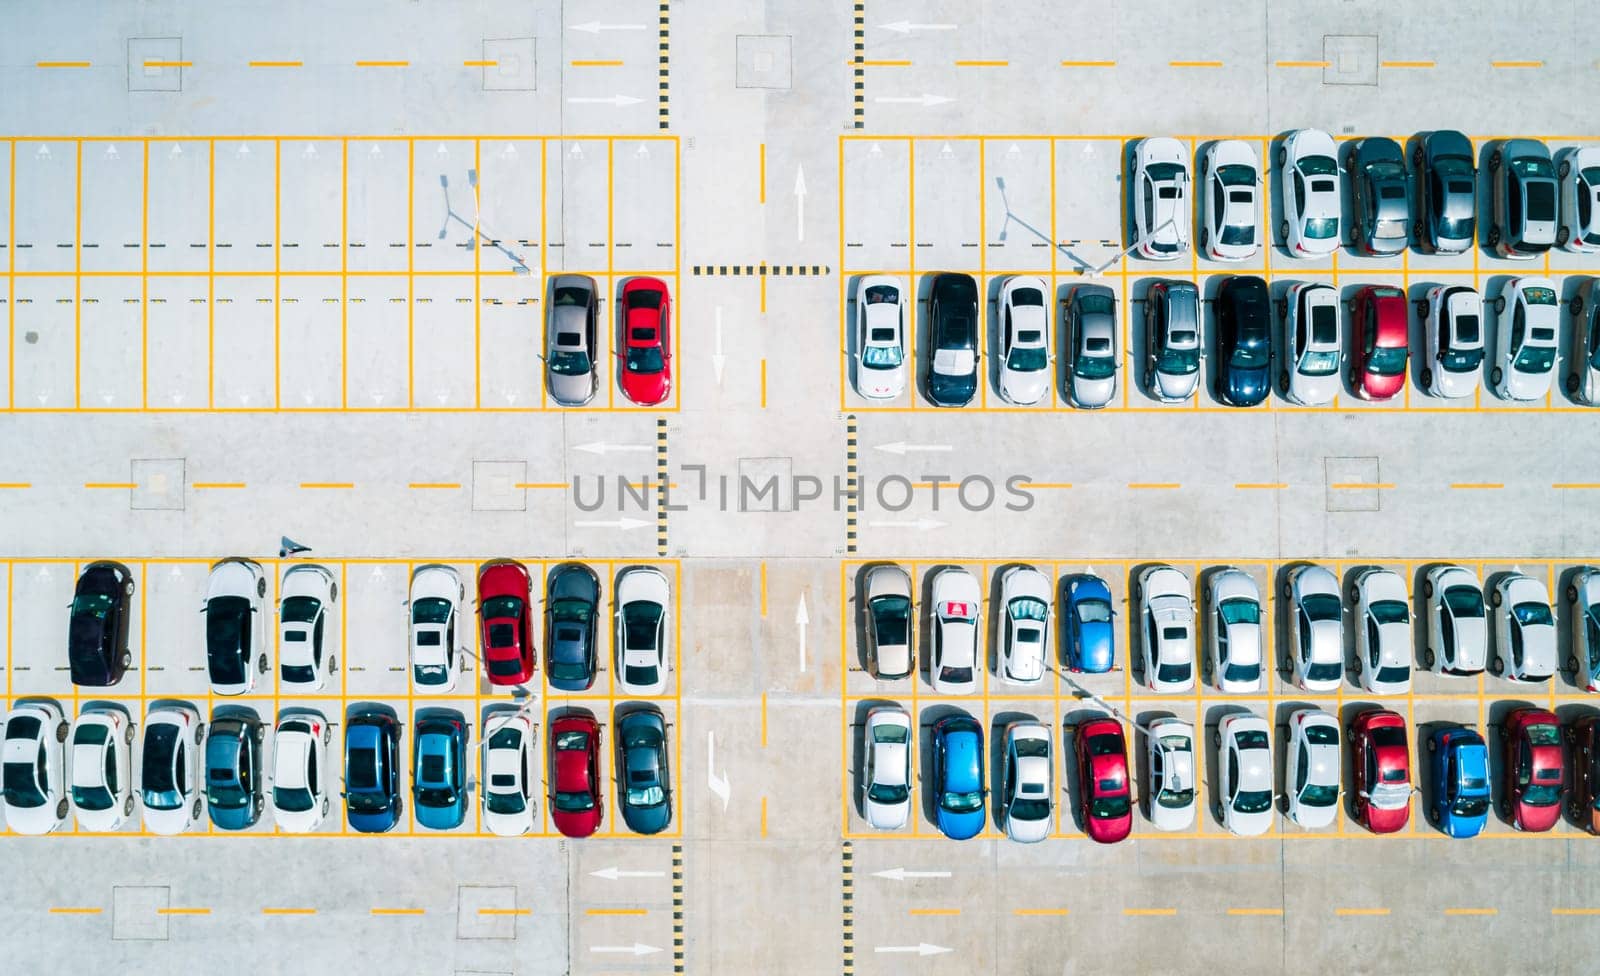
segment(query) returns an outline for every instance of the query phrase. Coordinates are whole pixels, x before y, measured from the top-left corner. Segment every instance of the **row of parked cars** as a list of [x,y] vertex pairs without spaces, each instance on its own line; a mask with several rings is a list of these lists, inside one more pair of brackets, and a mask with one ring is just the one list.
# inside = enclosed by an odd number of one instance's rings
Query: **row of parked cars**
[[[586,405],[593,399],[602,384],[601,292],[592,276],[562,273],[550,279],[543,356],[546,389],[552,401],[562,406],[575,407]],[[618,385],[627,399],[640,406],[657,406],[669,398],[672,386],[672,337],[671,296],[667,284],[656,277],[629,277],[620,291],[617,330]]]
[[[1282,206],[1277,240],[1293,257],[1307,258],[1329,255],[1345,241],[1359,254],[1394,256],[1413,246],[1427,253],[1458,254],[1469,250],[1477,239],[1501,257],[1528,261],[1555,247],[1586,254],[1600,251],[1600,147],[1565,147],[1553,154],[1540,140],[1516,138],[1491,142],[1486,161],[1490,201],[1488,226],[1478,234],[1478,174],[1473,141],[1456,130],[1436,130],[1416,135],[1409,153],[1393,139],[1378,135],[1338,145],[1326,131],[1300,128],[1279,139],[1274,150],[1275,186]],[[1192,192],[1188,149],[1174,137],[1148,137],[1135,144],[1128,187],[1134,251],[1148,260],[1174,260],[1188,253],[1191,243],[1191,209],[1198,227],[1198,248],[1211,261],[1240,262],[1255,257],[1269,236],[1270,202],[1263,204],[1261,164],[1251,143],[1233,139],[1209,143],[1198,155],[1199,190]],[[1343,219],[1347,183],[1351,220]]]
[[[320,829],[340,796],[350,830],[384,834],[405,821],[402,718],[388,704],[368,703],[351,706],[344,719],[342,789],[337,755],[329,756],[334,726],[322,712],[310,707],[285,707],[269,730],[254,710],[240,706],[217,707],[208,725],[196,705],[180,701],[157,702],[138,729],[132,715],[115,703],[88,704],[70,723],[59,704],[47,699],[19,699],[4,720],[2,805],[7,828],[22,834],[43,834],[62,828],[72,815],[82,831],[116,832],[141,812],[144,828],[155,834],[176,835],[209,823],[227,832],[250,829],[267,817],[279,832],[306,833]],[[497,836],[517,836],[534,830],[539,784],[537,724],[525,709],[505,706],[487,712],[481,738],[474,742],[472,722],[457,709],[442,707],[417,708],[411,722],[410,794],[415,822],[426,830],[447,831],[462,827],[475,788],[483,827]],[[656,834],[668,826],[672,815],[668,725],[660,709],[645,702],[617,706],[615,756],[618,808],[630,831]],[[601,827],[605,805],[601,762],[602,728],[593,715],[573,709],[553,717],[546,737],[550,818],[560,834],[587,837]]]
[[[1220,692],[1259,692],[1274,667],[1267,650],[1268,609],[1254,576],[1234,566],[1215,566],[1201,573],[1198,609],[1193,585],[1186,573],[1168,564],[1149,564],[1134,575],[1130,600],[1137,669],[1149,690],[1159,693],[1189,693],[1202,670]],[[1358,685],[1374,695],[1400,695],[1411,690],[1413,651],[1412,599],[1405,580],[1393,571],[1373,566],[1351,574],[1346,591],[1328,568],[1304,561],[1287,570],[1278,607],[1288,639],[1290,668],[1295,685],[1314,694],[1338,691],[1346,675],[1345,634],[1353,631]],[[1558,670],[1557,623],[1546,582],[1521,572],[1498,573],[1486,588],[1470,568],[1443,562],[1428,568],[1421,581],[1423,665],[1443,675],[1475,675],[1486,671],[1517,682],[1547,682]],[[1054,663],[1071,672],[1104,673],[1116,666],[1117,607],[1106,579],[1088,573],[1063,575],[1056,583],[1032,565],[1015,565],[1000,574],[994,676],[1003,684],[1024,687],[1041,683]],[[987,660],[983,652],[983,597],[978,579],[963,567],[936,569],[929,583],[927,674],[936,695],[967,695],[976,692]],[[879,679],[906,678],[916,671],[914,590],[910,574],[894,563],[878,563],[864,570],[861,607],[870,667]],[[1568,572],[1563,596],[1569,608],[1570,646],[1566,667],[1587,691],[1600,691],[1600,568],[1587,566]],[[1059,617],[1059,636],[1050,633]]]
[[[211,566],[203,605],[207,666],[212,694],[230,696],[252,693],[257,678],[271,670],[270,651],[276,645],[280,691],[309,693],[321,690],[338,667],[337,578],[326,566],[292,563],[281,574],[276,607],[269,607],[267,570],[251,559],[233,556]],[[406,605],[410,669],[416,691],[443,695],[455,689],[467,654],[475,653],[491,686],[519,686],[531,681],[537,670],[535,580],[525,564],[508,558],[484,562],[476,573],[476,625],[466,622],[472,613],[458,570],[445,564],[423,564],[412,571]],[[133,663],[128,633],[136,584],[132,572],[119,562],[97,561],[81,570],[70,609],[68,655],[72,683],[87,687],[115,686]],[[661,696],[666,688],[670,586],[664,573],[652,567],[627,567],[617,574],[613,587],[615,680],[622,695]],[[601,612],[601,582],[593,570],[580,562],[556,565],[542,583],[546,677],[553,690],[575,692],[590,689],[599,673],[598,628]],[[476,652],[467,651],[473,628],[477,630]],[[276,632],[267,634],[275,608]]]
[[[1335,287],[1319,282],[1294,282],[1275,300],[1262,277],[1239,275],[1224,277],[1212,298],[1215,364],[1211,371],[1212,395],[1225,406],[1250,407],[1264,402],[1275,384],[1281,398],[1305,406],[1327,405],[1344,389],[1368,401],[1388,401],[1402,394],[1413,354],[1419,358],[1420,392],[1439,398],[1473,397],[1483,383],[1503,401],[1544,399],[1555,379],[1564,321],[1569,321],[1563,389],[1573,401],[1600,405],[1600,308],[1594,278],[1587,278],[1564,304],[1556,281],[1535,275],[1508,279],[1490,300],[1468,285],[1435,285],[1413,303],[1401,289],[1384,285],[1362,286],[1347,303]],[[1047,403],[1055,385],[1075,408],[1098,409],[1115,402],[1121,368],[1131,365],[1147,395],[1161,402],[1184,402],[1198,393],[1206,350],[1200,289],[1192,281],[1159,279],[1149,282],[1143,302],[1143,347],[1130,358],[1122,355],[1117,294],[1104,284],[1072,285],[1059,303],[1060,343],[1067,357],[1057,376],[1052,328],[1057,302],[1043,277],[1024,275],[1005,278],[997,295],[997,395],[1010,404]],[[923,392],[935,406],[960,407],[973,401],[980,381],[979,331],[983,320],[977,283],[965,273],[932,273],[928,301],[929,345],[921,375]],[[856,391],[869,400],[897,400],[911,381],[906,313],[912,298],[899,277],[878,275],[862,278],[857,289],[853,336]],[[1422,323],[1420,348],[1410,349],[1410,313]],[[1485,311],[1492,310],[1498,327],[1490,344]]]
[[[1350,769],[1350,815],[1373,833],[1392,833],[1408,827],[1416,781],[1426,784],[1422,805],[1429,823],[1448,836],[1467,839],[1484,831],[1494,797],[1488,744],[1475,728],[1454,723],[1425,729],[1425,763],[1414,778],[1406,718],[1393,711],[1372,707],[1357,712],[1343,731],[1335,715],[1312,707],[1296,709],[1286,718],[1283,791],[1277,789],[1269,721],[1248,711],[1223,715],[1212,733],[1216,820],[1230,832],[1251,837],[1269,831],[1279,810],[1302,829],[1315,830],[1332,826],[1346,792],[1343,768]],[[1589,715],[1563,727],[1555,713],[1530,706],[1509,710],[1495,730],[1504,759],[1499,776],[1501,817],[1516,830],[1547,832],[1561,819],[1563,801],[1574,825],[1600,834],[1600,716]],[[1101,843],[1121,842],[1133,830],[1134,775],[1122,719],[1106,715],[1062,726],[1063,752],[1070,737],[1078,822],[1086,836]],[[1035,843],[1054,834],[1055,765],[1051,730],[1032,719],[1008,723],[1003,730],[994,813],[1000,829],[1013,841]],[[930,733],[932,807],[938,829],[951,839],[968,839],[984,831],[988,821],[984,726],[970,715],[959,713],[938,718]],[[911,716],[899,705],[880,705],[866,714],[859,793],[861,814],[872,828],[892,831],[905,827],[912,814],[914,731]],[[1194,826],[1201,792],[1195,727],[1175,717],[1132,726],[1146,753],[1148,781],[1141,795],[1149,823],[1158,831],[1183,831]],[[1571,776],[1562,743],[1570,748]]]

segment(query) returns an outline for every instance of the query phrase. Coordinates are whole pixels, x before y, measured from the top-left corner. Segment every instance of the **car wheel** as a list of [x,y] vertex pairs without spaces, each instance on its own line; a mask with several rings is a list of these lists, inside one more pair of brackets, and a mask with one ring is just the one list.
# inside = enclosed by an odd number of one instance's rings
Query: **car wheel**
[[1208,228],[1202,227],[1199,237],[1199,243],[1202,250],[1208,247]]
[[1433,824],[1437,826],[1440,821],[1440,816],[1437,809],[1430,806],[1426,811],[1428,820]]
[[1286,148],[1280,144],[1276,149],[1276,153],[1275,157],[1277,166],[1281,169],[1286,165],[1287,157]]
[[56,808],[56,819],[59,821],[65,820],[69,811],[69,801],[64,797],[58,801]]
[[1575,821],[1580,820],[1582,809],[1578,803],[1574,802],[1568,804],[1567,810],[1569,818]]
[[1505,298],[1503,294],[1497,296],[1491,303],[1495,313],[1497,316],[1503,314],[1505,309]]
[[1578,673],[1578,663],[1575,656],[1569,655],[1566,662],[1566,669],[1568,672],[1576,677]]
[[1575,295],[1569,302],[1569,308],[1570,312],[1573,316],[1577,316],[1581,314],[1584,308],[1584,301],[1581,295]]
[[1563,226],[1558,228],[1556,236],[1556,242],[1557,246],[1564,247],[1570,238],[1570,233],[1569,229]]
[[[1503,674],[1504,666],[1502,658],[1497,654],[1492,658],[1490,669],[1491,673],[1498,677]],[[1504,738],[1504,734],[1502,730],[1501,736]]]
[[1421,382],[1424,388],[1431,388],[1433,384],[1433,375],[1430,368],[1424,368],[1421,373]]
[[1429,309],[1427,299],[1422,299],[1414,302],[1419,321],[1426,322]]
[[329,598],[330,603],[336,602],[338,597],[338,587],[337,583],[330,583]]
[[1565,595],[1566,601],[1570,604],[1576,604],[1578,597],[1577,591],[1575,585],[1569,584],[1565,589]]
[[123,817],[131,816],[134,810],[134,798],[131,794],[126,797],[123,806]]
[[1431,598],[1434,594],[1434,588],[1431,580],[1425,578],[1422,585],[1422,593],[1425,598]]
[[330,656],[328,662],[328,669],[330,673],[336,673],[338,670],[338,661],[336,656]]
[[194,802],[192,810],[192,819],[198,821],[202,814],[204,809],[202,800],[198,798]]
[[1212,740],[1214,747],[1220,748],[1221,744],[1221,740],[1220,731],[1214,729],[1212,735]]
[[1498,588],[1492,588],[1489,592],[1491,606],[1498,607],[1502,604],[1502,595]]
[[331,725],[327,725],[325,724],[323,729],[322,740],[324,745],[328,745],[331,741]]
[[1574,373],[1569,373],[1565,381],[1565,387],[1568,394],[1573,395],[1577,393],[1580,381],[1578,374]]
[[258,597],[265,597],[267,589],[266,580],[262,577],[257,578],[257,584],[256,589]]
[[135,583],[130,579],[124,583],[124,594],[131,597],[135,591]]
[[1570,164],[1569,160],[1563,159],[1558,168],[1558,177],[1564,179],[1570,174]]
[[1502,158],[1502,151],[1497,148],[1491,154],[1489,158],[1488,165],[1491,171],[1498,170],[1501,164]]
[[1501,240],[1501,235],[1500,228],[1496,225],[1491,225],[1488,231],[1486,239],[1488,245],[1492,248],[1497,247]]
[[1209,164],[1208,156],[1202,155],[1200,160],[1199,171],[1202,177],[1207,176]]
[[1359,588],[1353,584],[1348,591],[1349,601],[1353,607],[1358,603],[1359,597]]
[[266,674],[269,668],[269,663],[264,653],[258,657],[258,662],[257,669],[260,674]]
[[1426,747],[1429,752],[1437,752],[1437,746],[1435,740],[1430,736],[1426,741]]
[[1363,233],[1363,227],[1358,223],[1353,223],[1351,230],[1351,241],[1352,245],[1359,245],[1362,239]]
[[198,745],[204,742],[206,731],[206,724],[202,722],[197,725],[195,737],[196,745]]
[[67,722],[62,722],[56,727],[55,734],[56,741],[59,743],[64,743],[68,737],[69,731],[69,726]]
[[1289,224],[1287,220],[1281,220],[1279,229],[1281,241],[1287,248],[1289,241]]
[[1355,370],[1351,370],[1349,373],[1347,378],[1349,387],[1353,390],[1359,391],[1360,385],[1358,375]]
[[132,659],[129,651],[124,650],[121,654],[119,659],[121,668],[125,671],[131,666]]
[[130,745],[133,743],[136,733],[135,727],[131,723],[126,726],[123,736],[125,744]]
[[[1436,661],[1435,653],[1431,647],[1425,647],[1423,657],[1425,668],[1432,671]],[[1430,750],[1432,747],[1432,743],[1430,739]]]
[[1498,366],[1493,368],[1490,375],[1491,384],[1497,387],[1500,385],[1503,377],[1503,370]]

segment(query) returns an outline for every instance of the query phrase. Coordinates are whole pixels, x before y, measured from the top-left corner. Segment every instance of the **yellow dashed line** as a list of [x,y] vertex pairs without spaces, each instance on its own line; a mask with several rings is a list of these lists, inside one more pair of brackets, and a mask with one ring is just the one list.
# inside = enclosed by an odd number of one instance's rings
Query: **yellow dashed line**
[[1283,909],[1279,908],[1229,908],[1226,915],[1233,916],[1266,916],[1277,917],[1283,915]]
[[312,908],[270,907],[261,909],[261,914],[273,916],[307,916],[317,914],[318,909]]
[[1169,61],[1169,67],[1178,68],[1220,68],[1224,66],[1224,62],[1220,61],[1196,60],[1177,60],[1175,61]]
[[1453,489],[1482,489],[1489,490],[1502,489],[1505,487],[1503,483],[1451,483],[1450,487]]
[[5,483],[0,483],[0,489],[27,489],[32,487],[32,483],[28,482],[7,482]]
[[494,59],[479,59],[477,60],[467,60],[463,61],[463,66],[468,67],[493,67],[498,65],[498,61]]
[[197,490],[222,489],[242,489],[246,487],[246,482],[194,482],[190,487]]
[[1013,915],[1027,917],[1064,917],[1069,914],[1069,910],[1064,908],[1019,908],[1013,910]]
[[1491,61],[1493,68],[1500,69],[1537,68],[1543,67],[1543,62],[1539,60],[1506,60],[1504,61]]
[[1554,908],[1551,913],[1555,916],[1589,916],[1600,915],[1600,908]]
[[636,908],[592,908],[586,909],[585,914],[589,916],[642,916],[648,913],[648,909]]
[[1131,917],[1169,917],[1176,916],[1177,908],[1123,908],[1123,915]]
[[172,908],[162,908],[157,910],[157,915],[208,915],[212,912],[210,908],[190,908],[186,907]]
[[1020,482],[1018,487],[1029,489],[1054,490],[1064,490],[1073,488],[1073,483],[1059,482]]
[[1338,908],[1335,912],[1336,916],[1345,917],[1386,916],[1390,914],[1390,909],[1386,908]]
[[248,66],[254,68],[297,68],[303,66],[303,62],[298,60],[253,60],[248,62]]
[[1429,69],[1435,67],[1435,62],[1428,60],[1419,60],[1413,61],[1399,60],[1380,62],[1381,67],[1386,68],[1409,69]]
[[925,916],[957,916],[961,914],[961,908],[914,908],[909,910],[909,915],[918,917]]
[[98,907],[52,907],[48,910],[50,914],[76,915],[97,915],[102,913],[103,909]]
[[355,66],[360,67],[409,67],[409,61],[403,60],[359,60],[355,62]]
[[1553,483],[1552,488],[1559,490],[1587,490],[1600,489],[1600,483]]
[[1279,68],[1326,68],[1330,66],[1330,62],[1325,60],[1284,60],[1275,62],[1275,66]]
[[1444,914],[1451,917],[1460,916],[1492,916],[1498,914],[1498,908],[1448,908],[1444,910]]
[[370,914],[376,916],[420,916],[425,914],[425,909],[417,908],[371,908]]
[[168,68],[172,67],[179,68],[192,67],[192,62],[185,61],[147,60],[143,62],[143,66],[147,68]]
[[127,482],[92,482],[83,484],[86,489],[119,489],[130,490],[137,487],[137,483]]
[[957,60],[954,66],[961,67],[997,67],[1008,66],[1010,62],[1007,60]]
[[620,67],[624,65],[624,60],[573,60],[568,63],[573,67]]
[[1288,488],[1288,483],[1278,482],[1270,483],[1235,483],[1234,488],[1242,490],[1279,490]]
[[1063,67],[1083,67],[1106,68],[1115,67],[1117,63],[1115,60],[1065,60],[1059,63]]
[[412,489],[440,489],[453,490],[462,488],[460,483],[433,482],[410,482],[407,486]]
[[1177,489],[1181,487],[1181,483],[1128,483],[1127,488],[1137,490],[1166,490]]
[[477,913],[481,916],[524,916],[532,914],[530,909],[508,909],[480,908]]
[[344,482],[306,482],[298,484],[301,489],[352,489],[355,487],[354,483]]
[[[877,60],[864,60],[860,63],[865,66],[878,67],[910,67],[913,61],[907,60],[883,59]],[[854,62],[845,62],[853,66]]]
[[91,62],[87,61],[39,61],[35,63],[37,68],[87,68],[91,66]]
[[1346,483],[1332,483],[1329,487],[1336,490],[1361,490],[1378,489],[1383,490],[1392,489],[1396,486],[1392,483],[1378,483],[1348,482]]

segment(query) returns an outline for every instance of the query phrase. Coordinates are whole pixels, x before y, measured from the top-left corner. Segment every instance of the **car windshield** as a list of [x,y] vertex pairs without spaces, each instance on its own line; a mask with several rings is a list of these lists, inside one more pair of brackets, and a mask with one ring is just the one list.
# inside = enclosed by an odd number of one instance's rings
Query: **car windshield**
[[1472,237],[1474,226],[1474,218],[1470,217],[1459,218],[1446,218],[1441,220],[1438,227],[1438,236],[1448,240],[1458,240]]
[[142,756],[143,790],[146,804],[159,809],[176,809],[182,802],[173,779],[173,754],[178,745],[179,729],[172,724],[162,724],[146,730]]
[[1528,725],[1527,732],[1528,743],[1533,746],[1556,745],[1560,743],[1559,729],[1557,725],[1546,723]]
[[1304,353],[1297,368],[1302,375],[1315,377],[1327,376],[1337,372],[1340,356],[1337,350],[1311,350]]
[[1302,599],[1301,604],[1305,611],[1308,618],[1313,621],[1332,620],[1340,620],[1342,615],[1340,602],[1338,597],[1331,594],[1310,594]]
[[879,597],[871,602],[871,608],[878,644],[896,646],[908,643],[910,602],[906,597],[895,595]]
[[909,799],[909,788],[903,785],[873,784],[870,788],[868,794],[870,800],[882,804],[897,804]]
[[213,769],[209,771],[207,790],[207,800],[213,806],[225,809],[237,809],[245,807],[249,799],[248,795],[238,786],[235,771],[228,769]]
[[554,805],[557,810],[564,812],[580,812],[594,809],[594,799],[588,792],[557,792],[554,796]]
[[1012,347],[1005,363],[1008,369],[1020,372],[1030,372],[1042,370],[1047,366],[1048,352],[1043,347]]
[[1168,347],[1162,351],[1157,361],[1156,368],[1158,372],[1176,375],[1186,375],[1198,371],[1199,361],[1198,349],[1175,349]]
[[321,602],[312,597],[304,596],[293,596],[283,599],[281,606],[281,620],[286,623],[309,623],[315,620]]
[[1234,811],[1241,814],[1253,814],[1265,812],[1270,809],[1272,801],[1272,794],[1270,790],[1263,790],[1259,791],[1241,791],[1234,800]]
[[1556,348],[1547,346],[1533,346],[1525,344],[1518,354],[1513,364],[1514,368],[1521,373],[1540,374],[1548,372],[1553,365],[1556,353]]
[[1131,809],[1129,796],[1125,793],[1117,795],[1096,797],[1090,804],[1090,816],[1094,819],[1116,819],[1127,815]]
[[1337,680],[1342,676],[1343,670],[1342,664],[1328,662],[1330,663],[1313,663],[1306,667],[1305,676],[1308,680],[1321,682]]
[[1409,666],[1382,666],[1377,669],[1376,680],[1381,683],[1396,683],[1408,680],[1410,671]]
[[1162,663],[1157,668],[1158,680],[1168,683],[1184,681],[1190,678],[1190,663]]
[[6,804],[20,808],[34,808],[44,805],[46,798],[38,789],[34,762],[5,762],[3,769],[3,791]]
[[656,345],[649,346],[629,346],[626,353],[625,367],[628,372],[644,374],[654,374],[662,372],[664,368],[664,360],[660,346]]
[[1406,603],[1396,600],[1380,600],[1371,604],[1370,611],[1374,619],[1378,624],[1405,623],[1409,621],[1409,611]]
[[275,786],[273,791],[275,805],[278,809],[289,812],[304,812],[312,810],[314,799],[310,791],[304,788],[288,788]]
[[650,601],[635,601],[627,604],[623,614],[625,642],[625,648],[652,650],[656,648],[658,625],[662,617],[663,609],[661,605]]
[[1043,601],[1030,597],[1017,597],[1012,600],[1008,606],[1008,611],[1013,618],[1021,620],[1038,621],[1045,621],[1048,610],[1047,606]]
[[1367,364],[1368,373],[1379,376],[1392,376],[1401,374],[1406,369],[1407,349],[1402,347],[1378,346],[1373,349]]
[[885,369],[897,367],[903,362],[903,354],[901,348],[897,345],[886,346],[867,346],[863,351],[861,363],[868,368]]
[[412,620],[414,624],[444,624],[448,621],[451,605],[449,601],[441,598],[421,598],[412,602]]
[[1260,671],[1259,665],[1253,664],[1230,664],[1225,668],[1224,679],[1230,682],[1254,682],[1259,679]]
[[1156,162],[1148,165],[1146,171],[1151,180],[1158,183],[1174,180],[1182,173],[1184,168],[1181,164],[1166,162]]
[[1255,243],[1255,227],[1251,224],[1237,225],[1229,224],[1222,227],[1219,237],[1220,243],[1226,245],[1248,245]]
[[76,595],[71,604],[71,615],[76,616],[88,616],[100,619],[105,617],[114,604],[112,595],[98,593],[88,593]]
[[1265,343],[1241,343],[1235,346],[1229,361],[1232,367],[1240,369],[1253,369],[1266,367],[1268,360],[1268,352]]
[[1267,733],[1261,730],[1253,729],[1246,729],[1236,733],[1236,739],[1240,750],[1258,749],[1267,749],[1269,745]]
[[1308,239],[1323,240],[1335,237],[1338,229],[1338,218],[1324,217],[1307,219],[1304,223],[1304,236]]
[[[513,596],[497,596],[485,600],[481,606],[482,616],[487,619],[521,618],[523,610],[523,602],[520,598]],[[508,631],[505,635],[507,643],[503,644],[497,643],[493,646],[508,646],[515,635]],[[491,628],[491,639],[493,639],[493,628]]]
[[[590,373],[593,368],[593,363],[584,351],[556,348],[548,358],[547,362],[551,371],[560,375],[582,375]],[[558,336],[558,343],[565,339],[565,335]]]
[[1101,599],[1086,599],[1076,602],[1076,612],[1080,623],[1100,623],[1109,622],[1112,618],[1112,611],[1109,603]]
[[1097,342],[1103,346],[1105,353],[1098,353],[1087,351],[1077,356],[1074,365],[1074,374],[1086,380],[1098,380],[1112,377],[1116,369],[1116,359],[1109,354],[1110,343],[1103,339],[1089,339],[1088,344],[1089,350],[1095,350]]
[[1439,359],[1441,368],[1448,372],[1459,373],[1468,373],[1476,371],[1481,365],[1484,354],[1482,350],[1478,349],[1461,350],[1457,349],[1442,350]]
[[1016,799],[1008,806],[1008,816],[1012,819],[1023,821],[1040,821],[1046,819],[1050,813],[1050,806],[1047,801],[1038,799]]
[[351,810],[361,813],[378,813],[388,808],[388,800],[383,794],[375,792],[350,792],[347,796],[347,801]]
[[946,791],[941,796],[940,805],[948,811],[955,813],[963,813],[981,810],[983,806],[983,795],[981,791],[960,792]]
[[1457,585],[1448,588],[1443,592],[1442,600],[1455,618],[1472,618],[1484,616],[1484,603],[1480,590],[1474,586]]
[[1521,800],[1528,806],[1542,807],[1555,805],[1560,800],[1561,790],[1560,786],[1549,784],[1531,784],[1525,788]]
[[1337,745],[1337,732],[1334,728],[1324,725],[1309,725],[1304,728],[1304,738],[1307,743],[1313,745]]
[[1518,622],[1524,626],[1537,625],[1543,625],[1548,626],[1553,624],[1552,614],[1549,606],[1544,603],[1527,602],[1517,604],[1512,610]]
[[652,807],[664,803],[665,793],[661,786],[655,783],[653,773],[642,774],[651,781],[648,785],[635,785],[631,783],[626,792],[626,801],[630,806],[641,807]]
[[[86,787],[73,786],[71,791],[74,805],[81,809],[88,811],[101,811],[110,809],[114,802],[114,798],[110,792],[102,786]],[[6,788],[6,797],[8,802],[13,802],[11,789],[8,781]],[[6,766],[8,778],[10,766]]]
[[1299,801],[1302,805],[1314,807],[1330,807],[1337,801],[1339,791],[1337,786],[1329,785],[1308,784],[1301,791]]
[[940,668],[940,681],[944,683],[964,684],[973,681],[973,669],[969,667],[952,667],[946,666]]
[[[485,796],[485,807],[490,813],[504,815],[513,815],[523,813],[528,807],[521,793],[514,789],[514,778],[509,776],[502,777],[513,782],[504,784],[511,791],[507,792],[486,791]],[[495,780],[503,778],[496,775]],[[497,786],[502,784],[493,783]]]
[[565,662],[558,661],[550,663],[550,676],[556,680],[569,681],[580,681],[586,679],[588,675],[587,666],[581,662]]
[[1179,790],[1175,789],[1163,789],[1156,795],[1156,802],[1161,806],[1174,809],[1179,809],[1187,807],[1194,800],[1195,792],[1193,788]]
[[1453,814],[1464,817],[1477,817],[1486,814],[1488,807],[1488,799],[1483,797],[1460,797],[1454,801],[1450,808]]
[[1255,624],[1260,622],[1260,606],[1255,600],[1246,598],[1223,599],[1218,608],[1225,624],[1233,624],[1244,623]]

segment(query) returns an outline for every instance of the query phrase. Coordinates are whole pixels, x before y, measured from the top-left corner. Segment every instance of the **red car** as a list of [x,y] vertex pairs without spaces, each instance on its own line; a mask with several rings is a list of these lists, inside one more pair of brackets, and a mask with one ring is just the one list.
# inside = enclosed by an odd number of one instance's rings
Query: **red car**
[[1504,794],[1501,807],[1502,816],[1516,829],[1532,832],[1542,832],[1551,829],[1560,818],[1562,798],[1565,792],[1565,769],[1559,721],[1553,713],[1542,709],[1526,707],[1513,710],[1500,724],[1500,735],[1504,748]]
[[1109,718],[1096,718],[1079,725],[1075,737],[1082,819],[1088,836],[1099,843],[1114,843],[1124,839],[1131,833],[1132,809],[1127,754],[1122,726],[1119,721]]
[[637,277],[629,280],[623,287],[621,301],[623,338],[621,359],[620,381],[624,394],[637,405],[652,406],[665,402],[671,391],[671,339],[670,316],[671,300],[666,285],[657,278]]
[[513,560],[495,560],[482,565],[477,580],[478,613],[481,621],[481,657],[490,682],[497,685],[520,685],[530,680],[535,671],[535,657],[532,634],[531,579],[525,566]]
[[1349,383],[1356,395],[1369,400],[1387,400],[1397,395],[1404,386],[1408,355],[1407,306],[1404,292],[1396,288],[1384,286],[1368,286],[1358,291],[1353,304],[1351,361]]
[[1353,808],[1357,819],[1373,833],[1392,833],[1405,828],[1409,821],[1412,793],[1409,751],[1405,718],[1395,712],[1381,709],[1373,709],[1360,713],[1351,724],[1349,735],[1353,756],[1356,791]]
[[577,838],[590,836],[599,828],[604,814],[599,765],[601,730],[593,716],[574,714],[555,719],[548,737],[551,793],[549,804],[552,819],[562,835]]

